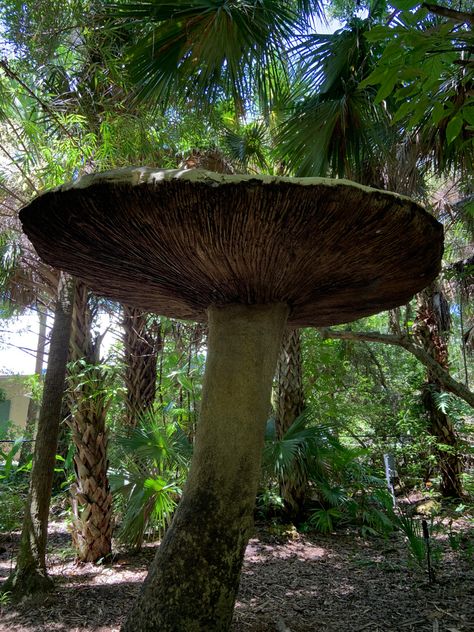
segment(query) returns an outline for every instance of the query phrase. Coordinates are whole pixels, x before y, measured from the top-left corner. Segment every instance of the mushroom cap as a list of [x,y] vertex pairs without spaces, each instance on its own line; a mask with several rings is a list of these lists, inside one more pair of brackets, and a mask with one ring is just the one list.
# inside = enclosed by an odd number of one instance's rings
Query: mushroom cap
[[290,326],[326,326],[350,321],[406,303],[413,295],[431,282],[439,272],[444,234],[441,225],[418,204],[403,196],[365,187],[343,179],[226,175],[199,170],[157,170],[140,166],[90,175],[40,195],[19,213],[24,229],[43,261],[83,279],[96,293],[169,317],[205,321],[207,307],[232,303],[255,304],[282,302],[290,305]]

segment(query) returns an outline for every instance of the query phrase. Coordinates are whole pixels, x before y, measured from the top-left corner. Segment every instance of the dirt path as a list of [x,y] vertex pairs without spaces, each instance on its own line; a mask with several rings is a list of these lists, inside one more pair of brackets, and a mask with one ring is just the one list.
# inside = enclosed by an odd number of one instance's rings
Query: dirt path
[[[437,563],[437,583],[430,587],[424,572],[408,563],[408,552],[400,536],[382,540],[365,540],[351,533],[327,536],[290,534],[289,538],[278,538],[263,530],[248,545],[232,632],[372,632],[409,631],[443,632],[474,631],[474,543],[474,535],[454,553],[445,538],[437,540],[437,548],[443,548],[442,557]],[[7,605],[0,616],[0,632],[116,632],[139,589],[155,547],[150,545],[136,555],[118,555],[111,566],[74,565],[67,535],[62,525],[54,525],[56,530],[52,538],[53,551],[50,557],[51,573],[56,579],[57,591],[40,599],[27,599],[17,606]],[[8,575],[14,548],[14,540],[1,544],[6,550],[0,556],[0,581]]]

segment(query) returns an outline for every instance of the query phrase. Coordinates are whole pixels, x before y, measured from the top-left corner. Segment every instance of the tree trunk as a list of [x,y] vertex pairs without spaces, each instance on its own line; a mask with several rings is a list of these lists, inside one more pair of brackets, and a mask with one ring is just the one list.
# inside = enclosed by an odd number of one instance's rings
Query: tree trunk
[[[19,458],[19,464],[20,466],[26,463],[32,451],[32,442],[34,438],[37,419],[39,411],[39,403],[35,401],[34,397],[30,397],[28,406],[25,433],[25,441],[22,446]],[[35,365],[35,375],[40,381],[42,378],[42,370],[44,362],[46,341],[46,336],[47,314],[46,309],[42,306],[38,306],[39,329]]]
[[207,359],[200,418],[198,425],[193,458],[183,498],[155,558],[138,601],[122,628],[123,632],[147,631],[174,632],[226,632],[230,627],[245,548],[251,532],[255,499],[260,473],[261,457],[273,378],[288,310],[284,304],[247,306],[237,305],[209,309],[209,331]]
[[69,422],[75,447],[74,466],[77,480],[71,489],[73,516],[72,536],[79,561],[95,562],[110,555],[111,551],[113,519],[112,514],[112,496],[107,475],[108,464],[107,455],[108,438],[105,424],[108,405],[108,399],[104,387],[104,373],[100,366],[100,339],[92,340],[91,328],[93,315],[89,306],[89,291],[83,282],[77,282],[74,304],[71,344],[71,359],[73,363],[69,380],[69,396],[71,400],[71,417]]
[[[461,475],[463,470],[461,457],[458,448],[458,438],[451,420],[440,410],[436,400],[436,394],[441,394],[443,389],[434,372],[428,371],[426,383],[423,390],[423,402],[428,419],[428,429],[431,435],[436,438],[438,444],[437,451],[437,462],[441,476],[441,491],[444,497],[463,497],[463,490]],[[420,294],[420,301],[414,328],[418,339],[428,354],[441,366],[447,371],[449,370],[448,351],[446,336],[449,329],[449,308],[439,287],[434,282]]]
[[48,518],[62,400],[64,391],[69,342],[71,327],[71,296],[73,289],[73,281],[61,274],[59,282],[57,303],[55,308],[46,375],[36,437],[30,483],[16,568],[7,581],[3,590],[10,590],[19,596],[50,588],[52,583],[47,575],[45,558],[47,539]]
[[150,315],[142,310],[124,305],[124,317],[123,322],[124,334],[123,338],[124,346],[124,362],[125,366],[124,377],[126,389],[126,425],[130,427],[136,426],[140,418],[153,407],[156,392],[157,372],[157,358],[162,345],[161,326],[154,320],[150,321]]
[[[285,333],[278,361],[276,374],[277,386],[277,396],[275,418],[277,439],[281,439],[304,409],[304,398],[302,380],[302,365],[300,331],[292,328]],[[284,502],[287,515],[292,521],[297,522],[302,513],[308,482],[307,477],[300,463],[296,459],[291,477],[280,481],[280,494]]]
[[461,498],[463,495],[463,488],[461,480],[461,476],[463,469],[462,460],[458,450],[458,439],[451,420],[439,407],[436,400],[436,393],[442,392],[436,384],[428,382],[424,385],[422,397],[424,407],[429,420],[429,431],[436,439],[438,445],[436,449],[437,455],[437,462],[441,475],[441,481],[440,490],[443,496],[447,498]]

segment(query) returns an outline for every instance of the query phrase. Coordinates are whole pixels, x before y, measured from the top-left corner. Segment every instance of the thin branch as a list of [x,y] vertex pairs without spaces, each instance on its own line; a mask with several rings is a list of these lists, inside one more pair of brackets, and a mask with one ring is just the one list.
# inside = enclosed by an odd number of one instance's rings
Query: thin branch
[[51,109],[49,105],[34,93],[34,91],[29,88],[14,71],[10,68],[5,60],[0,60],[0,67],[3,68],[7,76],[19,83],[20,86],[48,112],[68,137],[73,141],[76,146],[80,148],[80,144],[78,143],[76,138],[61,122],[57,117],[56,113]]
[[348,330],[335,330],[328,328],[320,328],[319,330],[324,340],[329,338],[382,343],[401,347],[416,357],[432,374],[439,382],[445,390],[457,396],[465,401],[474,408],[474,393],[461,382],[459,382],[450,376],[448,372],[420,346],[412,342],[408,336],[399,336],[377,332],[356,332]]
[[474,13],[460,11],[443,6],[440,6],[436,4],[427,3],[423,3],[422,7],[426,8],[429,12],[442,17],[445,17],[458,23],[464,23],[474,25]]
[[6,117],[6,121],[9,125],[13,133],[17,139],[19,143],[22,146],[25,153],[27,156],[32,150],[27,148],[21,135],[16,128],[14,124],[10,119],[9,117]]
[[370,347],[367,343],[367,341],[362,341],[372,361],[375,365],[378,371],[379,375],[380,382],[382,386],[385,390],[389,390],[388,389],[384,374],[383,369],[380,363]]
[[12,348],[19,350],[33,357],[36,357],[36,349],[32,349],[18,345],[11,343],[3,343],[3,345],[5,349]]
[[0,143],[0,148],[3,152],[8,158],[15,167],[19,170],[21,174],[30,185],[35,193],[39,195],[39,192],[35,185],[23,168],[12,156],[6,148]]
[[26,204],[26,200],[25,200],[20,197],[12,190],[7,187],[7,186],[0,182],[0,188],[4,190],[7,194],[19,201],[22,205]]
[[[0,205],[8,210],[12,213],[16,214],[18,209],[11,207],[3,202],[0,202]],[[2,215],[2,216],[11,218],[11,214],[10,213],[7,215]]]

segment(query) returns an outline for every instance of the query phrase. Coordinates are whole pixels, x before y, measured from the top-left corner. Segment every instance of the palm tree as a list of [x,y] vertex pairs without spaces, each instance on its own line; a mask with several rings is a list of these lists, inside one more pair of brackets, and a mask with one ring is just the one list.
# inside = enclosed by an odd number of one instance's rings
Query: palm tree
[[[287,161],[302,175],[323,175],[329,171],[335,175],[348,177],[369,185],[389,188],[401,193],[421,196],[424,192],[424,174],[429,166],[426,157],[434,149],[426,144],[426,132],[421,143],[409,133],[403,140],[403,129],[388,125],[393,115],[390,110],[390,101],[381,106],[366,80],[372,71],[377,60],[363,36],[370,29],[374,16],[369,15],[365,21],[354,20],[348,28],[328,36],[309,36],[309,42],[315,47],[302,69],[301,85],[307,89],[313,87],[315,93],[299,101],[283,126],[281,150],[287,155]],[[462,466],[457,435],[451,421],[437,406],[436,397],[442,390],[434,375],[428,371],[428,382],[424,389],[423,401],[428,418],[430,431],[442,447],[436,451],[442,480],[441,487],[442,495],[459,497],[463,494],[461,479]],[[433,299],[433,288],[421,294],[416,328],[418,337],[425,349],[444,369],[448,370],[446,341],[442,338],[448,330],[440,325],[440,314]],[[313,150],[305,152],[307,137],[314,139]],[[343,51],[348,56],[345,64],[337,51]],[[435,292],[438,299],[442,294]]]
[[374,101],[375,92],[371,87],[363,88],[360,83],[369,73],[375,62],[376,57],[365,37],[377,16],[370,15],[364,20],[354,19],[341,30],[329,35],[309,34],[295,48],[294,53],[301,56],[289,98],[285,120],[281,126],[278,147],[278,153],[294,174],[305,176],[325,176],[330,174],[351,179],[375,186],[382,186],[381,169],[383,153],[387,151],[387,143],[393,142],[393,134],[390,129],[386,110]]
[[106,415],[111,399],[106,390],[106,376],[100,361],[100,344],[102,335],[93,340],[91,328],[98,301],[91,296],[87,287],[84,283],[77,281],[74,302],[70,348],[71,369],[68,380],[71,417],[69,422],[75,447],[74,464],[76,480],[71,490],[71,499],[73,511],[73,538],[78,558],[82,561],[95,562],[110,555],[112,539],[112,496],[107,475],[108,465],[107,451],[108,435],[106,428]]
[[[441,491],[444,497],[462,498],[464,494],[461,476],[463,469],[462,459],[459,448],[459,440],[451,419],[440,404],[440,399],[443,389],[433,372],[427,371],[427,380],[423,387],[422,400],[428,419],[428,427],[430,434],[437,440],[437,463],[439,467],[441,476]],[[433,283],[420,294],[416,319],[414,327],[416,337],[426,350],[436,361],[440,365],[448,371],[448,347],[447,342],[450,326],[450,316],[448,303],[442,291],[439,283]]]
[[161,330],[161,323],[151,314],[146,313],[142,310],[124,305],[123,310],[123,342],[124,380],[126,389],[125,414],[127,427],[135,427],[141,418],[152,409],[155,399],[157,375],[157,358],[163,344]]
[[192,446],[185,434],[176,421],[162,421],[149,412],[141,417],[138,425],[132,429],[126,428],[124,434],[117,437],[118,450],[120,457],[120,466],[112,471],[111,478],[114,494],[122,497],[125,502],[124,514],[117,537],[122,542],[137,548],[141,546],[146,535],[160,536],[168,524],[179,500],[192,453]]
[[[287,331],[284,337],[276,370],[275,417],[275,427],[277,439],[282,440],[291,426],[304,410],[304,397],[302,379],[302,366],[300,332],[297,328]],[[307,472],[300,459],[295,459],[293,468],[288,470],[285,475],[280,476],[279,484],[280,488],[280,495],[283,500],[286,513],[291,520],[297,521],[301,516],[308,484]]]

